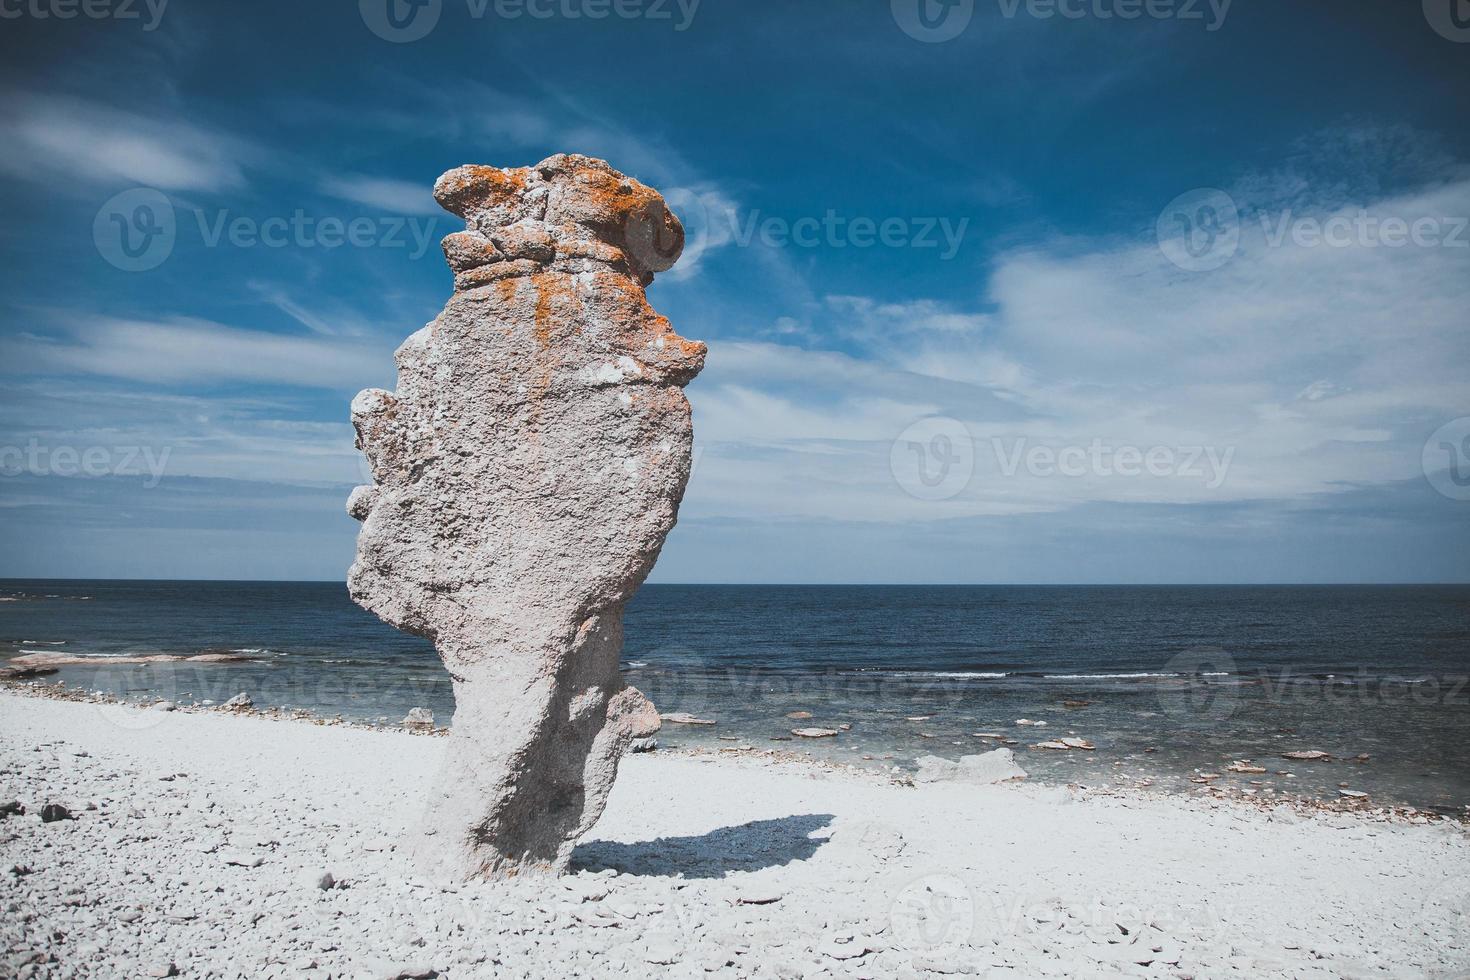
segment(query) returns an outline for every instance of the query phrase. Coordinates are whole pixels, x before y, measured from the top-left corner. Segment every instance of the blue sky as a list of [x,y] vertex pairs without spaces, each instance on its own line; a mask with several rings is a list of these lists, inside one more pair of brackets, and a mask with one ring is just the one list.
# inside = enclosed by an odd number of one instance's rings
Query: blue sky
[[595,154],[665,192],[691,232],[684,260],[649,291],[682,335],[709,342],[708,368],[689,388],[698,439],[695,475],[653,581],[1005,582],[1468,581],[1470,565],[1470,39],[1434,3],[1015,0],[769,3],[722,0],[439,0],[400,9],[396,36],[380,0],[329,4],[94,1],[89,17],[56,0],[4,0],[0,41],[0,575],[341,579],[357,530],[341,505],[361,476],[346,409],[357,389],[392,385],[392,349],[436,314],[452,286],[436,242],[457,227],[427,194],[438,173],[465,162],[523,166],[559,150]]

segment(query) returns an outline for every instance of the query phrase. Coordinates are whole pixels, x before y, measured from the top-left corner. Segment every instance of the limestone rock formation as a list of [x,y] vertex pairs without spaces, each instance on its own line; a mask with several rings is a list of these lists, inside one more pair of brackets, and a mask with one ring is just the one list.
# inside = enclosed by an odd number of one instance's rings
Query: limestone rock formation
[[398,390],[365,390],[352,401],[352,418],[374,482],[353,491],[347,510],[363,522],[348,585],[353,599],[391,624],[433,641],[453,680],[456,703],[446,760],[414,852],[438,877],[468,878],[565,869],[575,841],[599,818],[625,747],[659,729],[658,713],[641,693],[623,683],[618,670],[623,606],[648,574],[675,519],[691,466],[692,416],[682,389],[702,368],[705,346],[680,338],[646,300],[643,288],[679,257],[684,230],[656,192],[596,159],[559,154],[528,168],[461,166],[441,176],[434,197],[468,225],[442,241],[456,289],[438,317],[397,350]]

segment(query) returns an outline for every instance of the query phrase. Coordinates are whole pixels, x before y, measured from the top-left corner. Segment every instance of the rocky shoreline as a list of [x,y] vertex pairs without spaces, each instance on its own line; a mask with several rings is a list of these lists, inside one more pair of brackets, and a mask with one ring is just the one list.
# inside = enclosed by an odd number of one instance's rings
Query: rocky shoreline
[[1149,796],[1026,784],[899,783],[880,774],[749,752],[635,755],[627,760],[603,818],[574,851],[572,875],[445,886],[422,880],[399,846],[422,812],[428,780],[445,742],[411,732],[289,720],[246,709],[157,711],[87,699],[60,700],[0,693],[0,802],[6,885],[3,970],[13,976],[557,977],[616,973],[748,977],[982,975],[994,969],[1015,976],[1369,976],[1386,967],[1433,975],[1469,967],[1470,835],[1458,822],[1278,807],[1268,811],[1212,799]]
[[[399,723],[385,723],[351,720],[337,716],[323,717],[307,709],[234,703],[183,703],[160,700],[149,702],[125,701],[107,692],[73,687],[57,682],[0,676],[0,690],[20,696],[66,701],[136,707],[143,710],[194,713],[225,713],[369,731],[388,730],[443,738],[450,734],[449,726],[437,725],[427,709],[415,708]],[[1191,781],[1197,784],[1196,795],[1263,812],[1326,813],[1351,813],[1373,821],[1396,821],[1418,824],[1448,820],[1470,825],[1470,805],[1455,813],[1408,806],[1379,804],[1351,792],[1336,799],[1285,795],[1261,796],[1235,785],[1216,785],[1217,776],[1208,773]],[[639,753],[656,749],[661,755],[694,758],[731,758],[773,762],[903,786],[913,786],[914,770],[898,766],[882,768],[816,757],[801,751],[758,747],[745,740],[733,739],[737,744],[717,747],[698,745],[670,747],[653,738],[632,750]],[[1122,783],[1105,784],[1041,780],[1082,794],[1144,799],[1176,799],[1180,793],[1153,788],[1154,778],[1139,774]],[[997,744],[1016,746],[1018,741],[1008,739]]]

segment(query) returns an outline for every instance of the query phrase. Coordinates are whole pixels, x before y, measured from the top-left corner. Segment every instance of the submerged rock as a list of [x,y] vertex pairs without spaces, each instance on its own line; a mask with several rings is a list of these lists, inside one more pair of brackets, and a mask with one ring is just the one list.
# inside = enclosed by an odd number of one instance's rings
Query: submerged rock
[[700,718],[685,712],[675,712],[660,715],[660,719],[665,722],[680,724],[702,726],[711,726],[716,724],[716,720]]
[[682,389],[704,365],[705,345],[683,339],[648,305],[643,288],[680,255],[684,232],[658,193],[596,159],[559,154],[526,169],[462,166],[443,175],[433,188],[438,203],[466,220],[466,228],[442,241],[456,289],[437,318],[399,347],[397,391],[365,390],[352,401],[352,418],[374,482],[352,492],[347,510],[363,524],[348,586],[354,599],[389,623],[433,641],[452,678],[457,706],[444,764],[413,851],[433,874],[458,879],[566,869],[574,843],[600,816],[624,749],[659,729],[658,712],[618,673],[623,606],[648,574],[673,523],[691,467],[691,409]]

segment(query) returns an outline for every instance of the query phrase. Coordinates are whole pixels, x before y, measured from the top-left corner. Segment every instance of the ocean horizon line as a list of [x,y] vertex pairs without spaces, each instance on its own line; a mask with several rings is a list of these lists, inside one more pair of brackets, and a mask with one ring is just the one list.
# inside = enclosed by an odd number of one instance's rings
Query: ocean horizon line
[[[762,588],[787,587],[820,588],[1311,588],[1330,587],[1409,588],[1470,586],[1470,580],[1418,581],[1373,581],[1344,580],[1287,582],[1267,581],[1110,582],[866,582],[766,581],[648,581],[639,587],[739,587]],[[47,582],[184,583],[286,585],[346,585],[346,574],[341,578],[322,579],[118,577],[0,576],[0,584],[16,582]]]

